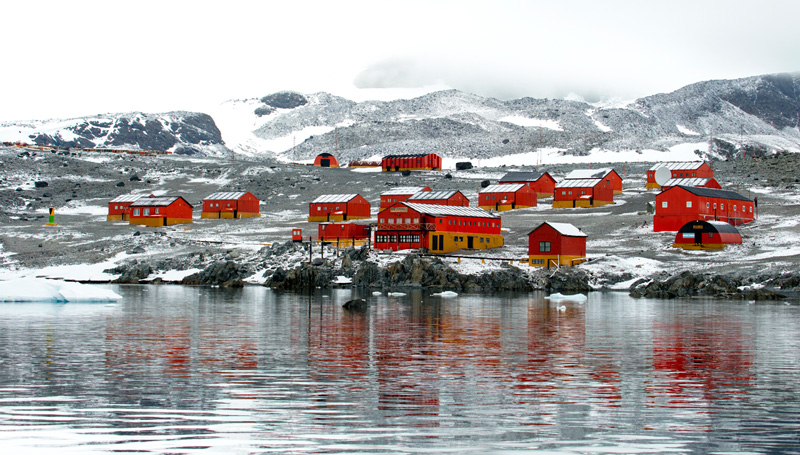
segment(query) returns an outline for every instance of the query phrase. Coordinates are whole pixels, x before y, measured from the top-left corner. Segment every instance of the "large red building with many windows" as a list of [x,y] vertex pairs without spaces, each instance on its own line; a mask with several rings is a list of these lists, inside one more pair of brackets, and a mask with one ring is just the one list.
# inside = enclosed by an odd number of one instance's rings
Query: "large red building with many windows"
[[460,249],[485,249],[503,246],[503,237],[501,233],[501,220],[499,216],[479,208],[448,206],[400,202],[379,213],[374,245],[376,249],[394,250],[415,249],[423,248],[435,253],[446,253]]
[[131,212],[128,224],[143,225],[154,227],[159,226],[165,226],[183,223],[192,223],[193,219],[193,206],[186,201],[183,197],[165,196],[141,197],[129,205]]
[[485,210],[503,211],[534,207],[537,205],[537,200],[536,193],[527,185],[520,183],[516,184],[502,184],[490,185],[478,192],[478,206]]
[[254,217],[260,217],[260,201],[251,192],[218,192],[208,195],[202,202],[201,218],[205,219],[210,218],[215,219],[224,218],[228,219]]
[[432,153],[430,154],[415,154],[389,155],[382,158],[381,167],[384,172],[396,172],[420,170],[442,170],[442,157]]
[[675,186],[656,195],[656,203],[653,224],[653,232],[670,231],[678,231],[687,223],[694,220],[715,221],[723,221],[735,226],[754,221],[756,214],[756,203],[749,199],[733,191],[705,188]]

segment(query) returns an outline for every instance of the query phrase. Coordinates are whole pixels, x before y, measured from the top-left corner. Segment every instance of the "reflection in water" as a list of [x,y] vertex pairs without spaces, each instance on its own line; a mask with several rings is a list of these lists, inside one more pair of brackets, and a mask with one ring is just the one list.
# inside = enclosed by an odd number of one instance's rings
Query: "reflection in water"
[[[309,295],[281,294],[259,287],[231,290],[169,286],[121,286],[114,289],[126,298],[118,305],[34,304],[0,304],[0,447],[23,450],[94,452],[136,451],[157,453],[358,452],[404,453],[424,451],[491,452],[547,450],[552,453],[689,452],[792,452],[800,443],[800,402],[795,385],[800,359],[798,306],[705,301],[676,302],[633,300],[621,294],[593,294],[586,304],[568,303],[563,311],[537,293],[493,296],[463,295],[451,300],[418,290],[399,297],[355,295],[344,289]],[[354,296],[368,299],[371,307],[365,312],[345,312],[340,304]]]

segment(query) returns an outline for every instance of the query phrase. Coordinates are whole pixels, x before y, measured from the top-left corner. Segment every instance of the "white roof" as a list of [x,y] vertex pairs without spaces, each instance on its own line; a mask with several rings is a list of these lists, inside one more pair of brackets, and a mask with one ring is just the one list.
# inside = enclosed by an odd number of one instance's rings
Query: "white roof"
[[693,178],[674,178],[670,179],[661,186],[664,187],[669,187],[681,185],[682,186],[690,186],[695,187],[702,186],[706,184],[710,181],[710,178],[703,178],[695,177]]
[[422,187],[397,187],[381,193],[381,196],[398,195],[413,195],[417,193],[423,191],[427,191]]
[[522,184],[494,184],[486,187],[479,191],[479,194],[488,193],[499,193],[514,192],[518,191],[528,185]]
[[690,162],[662,162],[654,164],[649,170],[653,171],[661,167],[666,167],[671,170],[692,170],[697,169],[705,163],[702,161],[694,161]]
[[343,203],[348,202],[358,196],[357,194],[335,194],[333,195],[322,195],[318,197],[310,203]]
[[109,203],[116,203],[133,202],[139,199],[140,198],[148,196],[146,195],[136,195],[128,194],[126,195],[121,195],[109,201]]
[[602,179],[598,178],[593,179],[565,179],[559,182],[555,186],[555,188],[564,188],[587,187],[593,187],[602,182]]
[[605,177],[608,174],[614,170],[611,168],[602,168],[598,169],[577,169],[570,172],[564,179],[597,179]]
[[420,213],[435,216],[458,216],[499,219],[500,217],[483,209],[475,207],[449,206],[414,203],[406,202],[401,204],[403,204]]
[[204,200],[236,200],[240,198],[246,194],[246,192],[217,192],[211,194],[207,196]]
[[408,200],[425,200],[448,199],[460,191],[457,190],[439,190],[435,191],[421,191],[411,196]]
[[579,237],[586,237],[588,236],[578,228],[571,224],[567,223],[546,222],[542,224],[546,224],[552,227],[562,235],[566,236]]

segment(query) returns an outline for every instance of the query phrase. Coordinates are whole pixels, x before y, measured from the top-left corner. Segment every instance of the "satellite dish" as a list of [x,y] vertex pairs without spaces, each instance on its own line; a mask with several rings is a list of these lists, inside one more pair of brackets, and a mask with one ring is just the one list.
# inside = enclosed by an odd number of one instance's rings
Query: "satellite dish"
[[657,184],[661,186],[665,185],[671,178],[671,171],[666,167],[660,167],[655,170],[654,179]]

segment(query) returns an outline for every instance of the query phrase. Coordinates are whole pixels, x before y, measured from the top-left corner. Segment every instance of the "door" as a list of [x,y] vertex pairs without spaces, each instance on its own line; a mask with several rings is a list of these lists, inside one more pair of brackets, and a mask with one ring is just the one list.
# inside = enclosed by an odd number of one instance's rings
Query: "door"
[[467,240],[468,242],[468,246],[467,244],[468,249],[473,249],[474,247],[474,237],[470,236],[468,236]]
[[330,167],[330,159],[321,159],[320,161],[321,167]]
[[432,235],[432,245],[431,250],[435,251],[439,249],[438,244],[438,235]]

